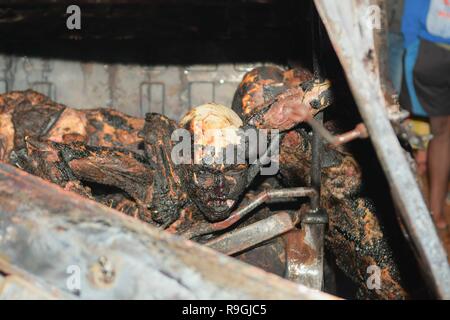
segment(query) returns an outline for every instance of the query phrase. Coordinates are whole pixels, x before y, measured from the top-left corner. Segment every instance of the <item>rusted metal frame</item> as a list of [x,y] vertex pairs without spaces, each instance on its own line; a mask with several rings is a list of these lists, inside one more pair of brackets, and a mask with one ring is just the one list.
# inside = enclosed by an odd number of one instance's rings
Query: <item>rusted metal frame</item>
[[[326,130],[323,126],[323,111],[307,122],[317,124],[313,127],[312,148],[312,155],[310,176],[311,186],[316,191],[317,197],[311,201],[311,210],[303,217],[301,225],[304,240],[298,239],[295,241],[287,241],[285,249],[291,253],[305,249],[302,243],[308,240],[311,254],[308,261],[301,258],[301,253],[287,255],[287,278],[294,281],[307,285],[309,287],[320,290],[323,288],[323,268],[324,238],[325,226],[328,221],[326,212],[320,208],[321,178],[322,171],[321,165],[321,161],[323,150],[322,136],[323,132],[320,128]],[[322,80],[322,74],[319,63],[320,49],[319,45],[321,37],[321,23],[316,10],[312,2],[311,7],[311,20],[314,76],[318,82]]]
[[[315,189],[317,193],[317,198],[311,201],[311,210],[316,212],[320,207],[320,199],[321,177],[321,156],[323,149],[321,134],[313,127],[312,146],[312,155],[311,172],[310,176],[311,180],[311,187]],[[318,14],[312,2],[311,5],[311,22],[312,50],[314,74],[316,81],[321,81],[322,75],[319,62],[320,48],[317,46],[320,41],[320,19],[318,18]],[[319,112],[315,117],[315,121],[319,126],[323,126],[323,112]]]
[[[316,190],[317,196],[311,203],[311,211],[307,213],[302,220],[301,227],[305,237],[314,254],[308,262],[301,259],[296,259],[296,256],[288,255],[287,258],[288,269],[287,279],[301,283],[311,288],[321,290],[323,287],[323,264],[325,227],[328,221],[327,212],[320,207],[321,171],[321,157],[323,149],[322,137],[317,129],[313,129],[312,150],[311,179],[311,186]],[[316,115],[316,120],[321,126],[323,122],[323,113]],[[289,245],[297,244],[288,242],[288,250],[293,250]],[[302,248],[296,248],[298,251]]]
[[[302,220],[301,227],[314,255],[307,263],[301,259],[297,259],[295,255],[288,255],[287,259],[288,268],[287,279],[301,283],[311,288],[319,290],[323,289],[323,262],[325,227],[328,221],[327,213],[320,208],[321,167],[321,156],[323,148],[321,136],[318,131],[313,130],[312,151],[311,178],[311,185],[317,193],[317,197],[311,201],[311,210],[306,214]],[[323,120],[323,114],[321,113],[316,116],[316,121],[321,124]],[[296,242],[291,243],[287,242],[287,250],[296,250],[288,247],[296,244]],[[298,251],[302,248],[296,248]]]
[[326,222],[322,219],[310,219],[303,222],[300,230],[296,228],[302,216],[301,211],[297,211],[292,213],[286,212],[280,212],[265,219],[244,227],[226,233],[205,243],[205,245],[215,250],[228,255],[236,254],[249,249],[276,237],[281,236],[285,239],[286,257],[286,278],[290,280],[315,289],[321,289],[323,282],[323,238]]
[[[318,290],[322,290],[324,285],[323,278],[324,248],[324,238],[326,226],[328,222],[328,215],[322,208],[315,211],[312,211],[305,215],[301,223],[301,229],[303,233],[303,248],[306,244],[310,249],[311,255],[306,261],[302,259],[291,260],[291,256],[287,255],[288,265],[288,274],[287,278],[307,286]],[[297,248],[298,251],[301,248]]]
[[286,259],[287,263],[286,268],[286,278],[290,280],[304,285],[311,288],[316,288],[320,289],[323,285],[323,234],[325,230],[325,224],[321,223],[316,225],[302,223],[302,228],[285,234],[283,237],[286,244]]
[[[0,253],[2,264],[0,269],[12,267],[19,270],[23,270],[34,278],[67,294],[84,299],[278,299],[332,299],[335,297],[290,282],[256,268],[247,265],[202,246],[159,230],[138,220],[126,216],[112,209],[63,190],[59,187],[6,164],[0,163]],[[67,268],[73,265],[80,267],[81,289],[74,292],[67,287],[68,276]]]
[[213,233],[219,231],[227,229],[239,221],[249,213],[261,205],[271,200],[280,199],[292,198],[307,197],[311,199],[311,202],[317,198],[317,191],[312,188],[306,188],[300,187],[298,188],[290,188],[264,191],[257,195],[252,201],[233,212],[228,219],[214,223],[204,223],[190,230],[184,234],[185,237],[192,238]]
[[205,245],[213,249],[228,255],[232,255],[244,251],[264,242],[274,238],[294,229],[300,220],[300,212],[298,211],[291,213],[283,211],[255,223],[226,233],[212,240],[208,241]]
[[338,146],[360,138],[363,139],[368,137],[367,130],[362,123],[357,125],[354,129],[339,135],[334,135],[327,130],[320,122],[313,118],[306,121],[314,130],[314,133],[319,135],[327,141],[330,145]]
[[389,120],[386,103],[381,87],[379,70],[376,62],[370,54],[375,51],[373,32],[367,26],[367,22],[364,18],[367,11],[372,2],[368,0],[355,1],[351,0],[333,1],[315,0],[316,6],[327,30],[336,52],[346,73],[353,94],[359,110],[371,138],[373,145],[387,178],[396,205],[414,244],[419,259],[430,285],[438,298],[450,299],[450,271],[446,253],[440,241],[429,212],[406,157]]
[[250,212],[264,203],[270,200],[289,198],[309,197],[312,201],[310,202],[317,201],[317,191],[311,188],[306,188],[300,187],[298,188],[294,188],[273,190],[269,190],[261,192],[256,198],[247,205],[241,208],[236,211],[227,219],[223,221],[218,222],[211,225],[215,232],[216,231],[226,229],[235,223],[240,220]]
[[[319,210],[320,206],[320,200],[321,178],[321,156],[323,148],[321,135],[315,130],[313,130],[312,145],[312,151],[311,176],[311,187],[315,189],[317,193],[317,197],[311,202],[311,210],[315,211]],[[321,124],[323,121],[323,113],[321,113],[316,116],[316,121]]]

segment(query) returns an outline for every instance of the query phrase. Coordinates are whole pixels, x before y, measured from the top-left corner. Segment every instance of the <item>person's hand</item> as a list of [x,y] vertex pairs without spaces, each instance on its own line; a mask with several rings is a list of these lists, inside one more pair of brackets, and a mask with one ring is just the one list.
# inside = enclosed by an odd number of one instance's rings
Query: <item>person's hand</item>
[[310,80],[306,82],[299,87],[292,88],[277,96],[273,101],[269,102],[266,106],[261,108],[253,115],[249,117],[248,123],[259,128],[270,129],[278,129],[282,131],[290,130],[299,123],[306,122],[319,112],[332,104],[333,100],[333,95],[331,89],[331,84],[329,80],[317,81]]
[[312,117],[311,111],[311,107],[302,103],[302,92],[290,92],[290,93],[282,95],[262,111],[255,115],[249,119],[249,124],[253,125],[259,128],[270,129],[277,129],[281,131],[285,131],[288,130]]
[[288,99],[279,102],[273,105],[264,116],[265,126],[266,128],[277,129],[281,131],[289,130],[298,124],[303,122],[312,117],[311,113],[311,109],[307,107],[300,102],[298,98],[294,97],[289,97]]

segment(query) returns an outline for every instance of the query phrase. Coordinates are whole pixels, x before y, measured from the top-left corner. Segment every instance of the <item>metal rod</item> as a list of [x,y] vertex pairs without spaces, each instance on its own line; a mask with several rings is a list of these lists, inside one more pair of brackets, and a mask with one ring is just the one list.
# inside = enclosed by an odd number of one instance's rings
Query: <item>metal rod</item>
[[[313,130],[312,145],[312,159],[310,176],[311,180],[311,186],[316,192],[317,197],[311,200],[311,210],[309,215],[319,215],[323,219],[319,219],[319,222],[327,220],[326,212],[320,209],[321,177],[321,158],[323,150],[322,136],[320,128],[326,129],[323,126],[323,112],[319,112],[310,122],[318,124],[316,126],[312,126]],[[325,223],[316,223],[311,224],[306,220],[302,222],[302,230],[307,234],[312,235],[310,241],[315,253],[314,262],[309,268],[309,272],[304,273],[300,272],[301,276],[296,281],[306,281],[310,287],[321,290],[323,286],[323,252]],[[321,40],[321,22],[313,2],[312,7],[312,35],[313,61],[315,81],[322,81],[322,73],[319,64],[319,56],[321,52],[317,45]]]
[[[319,209],[320,205],[321,170],[321,164],[322,142],[320,134],[317,130],[313,128],[312,151],[311,180],[311,186],[316,190],[318,197],[311,202],[311,209],[314,211]],[[320,21],[318,18],[318,14],[312,1],[311,4],[311,29],[312,53],[313,65],[315,81],[321,81],[322,77],[322,73],[320,69],[319,60],[320,48],[318,48],[319,38],[318,40],[320,25]],[[320,113],[315,116],[315,121],[322,126],[323,120],[323,113]]]
[[367,129],[363,123],[358,124],[354,129],[342,134],[338,135],[334,135],[325,128],[322,123],[318,121],[313,118],[306,121],[314,130],[314,134],[318,133],[323,138],[329,143],[335,146],[341,145],[349,142],[359,138],[368,138]]
[[[312,154],[311,177],[311,187],[315,189],[318,196],[314,199],[312,199],[311,204],[311,209],[314,211],[318,210],[320,206],[320,199],[321,177],[321,163],[322,141],[320,133],[313,128],[312,150]],[[316,121],[321,124],[323,120],[323,114],[321,113],[316,116]]]
[[206,243],[205,245],[215,250],[225,254],[230,255],[238,253],[253,247],[263,242],[276,237],[294,229],[300,218],[300,213],[291,214],[283,211],[267,218],[230,232],[228,232]]
[[312,56],[313,68],[314,78],[318,81],[323,82],[323,74],[320,65],[319,60],[321,60],[321,50],[320,46],[321,34],[321,30],[320,20],[318,16],[318,13],[316,9],[313,1],[311,1],[311,34]]
[[317,191],[313,188],[308,188],[298,187],[300,188],[295,188],[272,190],[263,191],[254,199],[249,203],[239,208],[231,214],[229,218],[223,221],[212,223],[203,223],[185,233],[184,236],[191,238],[212,233],[218,231],[226,229],[239,221],[249,213],[264,203],[270,200],[275,199],[290,198],[309,197],[311,201],[317,203]]

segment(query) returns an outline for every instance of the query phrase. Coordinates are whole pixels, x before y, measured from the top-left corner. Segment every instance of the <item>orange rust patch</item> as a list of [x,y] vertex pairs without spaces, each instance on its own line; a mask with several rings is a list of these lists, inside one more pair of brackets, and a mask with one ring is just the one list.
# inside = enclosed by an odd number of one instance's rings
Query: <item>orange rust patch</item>
[[287,233],[283,236],[286,246],[286,253],[287,259],[292,261],[296,263],[300,263],[308,265],[313,263],[316,255],[315,251],[305,242],[305,230],[294,230]]

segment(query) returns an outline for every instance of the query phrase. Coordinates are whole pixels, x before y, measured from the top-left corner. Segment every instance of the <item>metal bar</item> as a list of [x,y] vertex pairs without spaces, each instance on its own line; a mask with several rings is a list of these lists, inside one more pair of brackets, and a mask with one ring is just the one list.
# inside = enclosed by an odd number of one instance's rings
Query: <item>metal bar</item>
[[325,128],[322,123],[319,122],[312,118],[306,121],[314,129],[314,133],[317,134],[317,133],[329,143],[335,146],[341,145],[349,142],[359,138],[363,139],[364,138],[368,138],[367,130],[362,123],[357,125],[354,129],[342,134],[334,135]]
[[323,21],[336,52],[346,73],[352,92],[390,186],[393,197],[402,219],[406,226],[430,284],[439,298],[450,299],[450,271],[446,253],[440,241],[429,212],[402,148],[389,121],[386,102],[381,88],[379,68],[371,53],[375,52],[373,33],[367,22],[367,13],[372,2],[368,0],[347,0],[335,1],[315,0],[316,6]]
[[[320,134],[313,128],[312,149],[312,154],[311,177],[311,187],[315,189],[318,195],[311,203],[311,209],[314,211],[320,209],[320,200],[321,178],[321,163],[322,143],[322,139]],[[323,112],[316,115],[315,119],[319,124],[323,124]]]
[[[311,181],[311,187],[316,191],[317,197],[311,200],[311,211],[306,215],[302,221],[302,232],[298,235],[303,235],[302,239],[297,239],[293,243],[301,246],[297,248],[287,247],[288,251],[303,250],[310,247],[310,256],[308,260],[301,259],[301,253],[287,255],[288,263],[288,276],[294,281],[305,284],[309,287],[316,289],[321,290],[323,286],[323,252],[325,225],[327,221],[326,211],[320,209],[321,177],[322,172],[321,163],[323,148],[321,128],[325,129],[323,126],[323,112],[320,112],[313,118],[308,123],[317,124],[312,126],[313,130],[312,144],[312,159],[310,175]],[[315,81],[322,81],[322,74],[319,63],[320,47],[318,44],[321,40],[321,23],[313,3],[312,2],[311,15],[312,19],[311,23],[312,35],[313,61]],[[308,219],[308,216],[320,217],[322,219]]]
[[321,290],[323,289],[323,273],[324,251],[324,237],[326,224],[320,223],[315,224],[302,222],[302,229],[304,233],[304,240],[306,244],[310,246],[312,252],[315,254],[311,256],[309,263],[304,262],[301,266],[303,270],[300,270],[299,274],[298,282],[314,289]]
[[[316,190],[318,197],[311,202],[311,209],[314,211],[319,209],[320,205],[321,172],[321,164],[322,142],[321,136],[317,129],[313,127],[312,148],[311,180],[311,187]],[[321,81],[322,73],[320,69],[319,58],[320,52],[320,48],[318,45],[320,39],[318,35],[320,27],[320,21],[318,18],[318,14],[312,2],[311,3],[311,19],[312,52],[314,73],[315,81]],[[321,112],[316,115],[314,121],[321,126],[323,123],[323,113]]]
[[182,235],[188,238],[191,238],[212,233],[229,228],[259,206],[268,201],[275,199],[309,197],[313,201],[317,201],[317,191],[312,188],[308,188],[298,187],[300,188],[295,188],[272,190],[263,191],[254,199],[249,203],[239,208],[231,214],[229,218],[223,221],[212,223],[204,223],[190,230]]
[[286,277],[290,280],[307,286],[311,288],[321,289],[323,282],[323,236],[325,225],[321,224],[315,225],[302,223],[302,228],[288,233],[283,236],[286,243],[286,252],[287,268]]
[[323,73],[319,62],[322,58],[321,53],[321,32],[320,27],[321,29],[321,23],[316,9],[313,2],[311,2],[311,35],[312,55],[313,69],[314,77],[317,81],[322,82],[323,80]]
[[281,235],[295,228],[295,226],[299,221],[299,214],[297,213],[292,215],[287,212],[281,212],[262,220],[249,225],[230,232],[228,232],[212,240],[208,241],[205,245],[215,250],[228,255],[235,254],[246,250],[266,241]]

